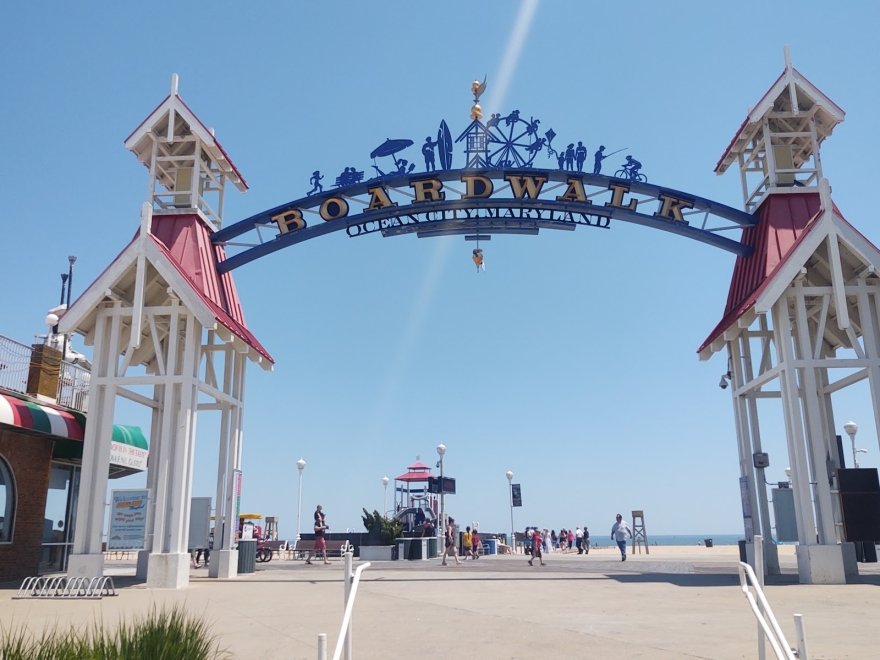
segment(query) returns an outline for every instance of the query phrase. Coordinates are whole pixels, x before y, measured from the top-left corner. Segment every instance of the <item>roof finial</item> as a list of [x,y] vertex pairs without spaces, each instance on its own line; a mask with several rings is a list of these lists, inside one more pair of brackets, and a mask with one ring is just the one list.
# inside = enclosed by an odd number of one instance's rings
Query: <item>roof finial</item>
[[177,96],[178,94],[179,81],[179,77],[177,73],[173,73],[171,79],[171,87],[170,96]]
[[792,110],[796,115],[800,112],[799,108],[796,88],[793,75],[793,69],[791,59],[790,47],[786,44],[784,47],[785,75],[788,81],[789,94]]
[[480,97],[486,89],[486,75],[482,83],[478,80],[474,80],[471,85],[471,90],[474,95],[474,104],[471,110],[471,120],[480,120],[482,117],[482,109],[479,103]]

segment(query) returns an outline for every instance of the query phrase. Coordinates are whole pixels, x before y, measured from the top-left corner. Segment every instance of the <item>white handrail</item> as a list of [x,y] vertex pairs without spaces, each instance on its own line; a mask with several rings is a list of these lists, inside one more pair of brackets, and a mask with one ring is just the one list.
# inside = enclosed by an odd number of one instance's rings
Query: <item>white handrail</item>
[[[741,588],[759,624],[767,637],[778,660],[806,660],[806,656],[796,656],[792,651],[776,619],[751,566],[744,562],[739,562],[738,566],[740,578]],[[749,582],[754,589],[754,594],[749,588]]]
[[[351,582],[351,586],[346,603],[344,614],[340,630],[332,660],[339,660],[344,648],[351,620],[353,608],[361,575],[362,572],[372,564],[370,562],[366,562],[355,569]],[[326,656],[322,651],[319,634],[319,660],[323,660]]]

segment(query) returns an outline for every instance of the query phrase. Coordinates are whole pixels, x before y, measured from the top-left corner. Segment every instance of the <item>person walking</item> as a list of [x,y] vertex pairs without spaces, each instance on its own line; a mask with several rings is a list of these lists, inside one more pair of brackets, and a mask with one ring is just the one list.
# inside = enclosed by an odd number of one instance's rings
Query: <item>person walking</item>
[[577,525],[575,533],[575,537],[576,547],[579,555],[583,554],[583,531],[581,527]]
[[473,537],[470,526],[467,526],[465,531],[462,537],[462,555],[466,561],[472,554],[473,541]]
[[479,535],[477,527],[475,526],[472,532],[472,553],[471,555],[474,560],[478,559],[482,541]]
[[611,529],[611,539],[617,543],[621,553],[621,561],[626,561],[626,541],[627,535],[632,539],[632,533],[627,523],[623,520],[622,515],[618,513],[616,516],[616,520]]
[[[317,505],[314,515],[315,551],[316,558],[323,558],[323,564],[330,564],[327,554],[326,538],[325,536],[326,532],[329,528],[326,523],[326,518],[321,505]],[[311,558],[309,554],[306,560],[306,564],[311,564]]]
[[447,563],[446,559],[448,555],[454,557],[457,566],[461,564],[456,552],[455,539],[455,522],[452,517],[448,517],[446,525],[444,529],[444,552],[443,552],[441,565],[446,567]]
[[532,557],[528,561],[529,565],[533,567],[533,560],[537,558],[542,566],[544,566],[542,549],[543,543],[543,539],[540,532],[537,528],[531,531],[532,545]]
[[589,554],[590,546],[590,537],[587,525],[585,525],[583,529],[583,539],[582,543],[585,554]]

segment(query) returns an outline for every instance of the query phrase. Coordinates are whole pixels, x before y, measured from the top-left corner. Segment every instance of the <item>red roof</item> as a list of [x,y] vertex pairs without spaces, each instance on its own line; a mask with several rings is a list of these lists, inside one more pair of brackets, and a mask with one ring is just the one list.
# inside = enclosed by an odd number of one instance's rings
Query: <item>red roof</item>
[[769,195],[756,212],[759,222],[754,226],[743,229],[742,243],[753,247],[753,253],[747,257],[737,257],[730,285],[727,303],[723,317],[697,351],[701,352],[724,332],[755,304],[757,298],[805,235],[809,233],[808,228],[821,209],[819,193],[810,193]]
[[395,481],[415,482],[424,481],[426,482],[432,476],[430,471],[410,471],[402,475],[395,477]]
[[192,284],[193,288],[212,311],[219,322],[273,364],[275,360],[247,328],[234,281],[230,272],[219,274],[216,265],[225,258],[225,248],[211,244],[210,235],[213,231],[197,214],[186,215],[154,215],[152,220],[151,237],[181,274]]

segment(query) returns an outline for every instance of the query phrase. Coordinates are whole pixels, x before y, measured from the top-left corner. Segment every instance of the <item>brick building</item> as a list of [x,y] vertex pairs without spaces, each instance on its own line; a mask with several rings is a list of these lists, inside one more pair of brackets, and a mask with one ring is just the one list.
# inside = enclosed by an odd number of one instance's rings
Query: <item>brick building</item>
[[[0,336],[0,582],[19,581],[25,577],[65,570],[73,536],[88,399],[89,369],[61,358],[62,351],[48,343],[30,347]],[[116,425],[113,432],[111,478],[135,473],[146,468],[147,443],[139,428]]]

